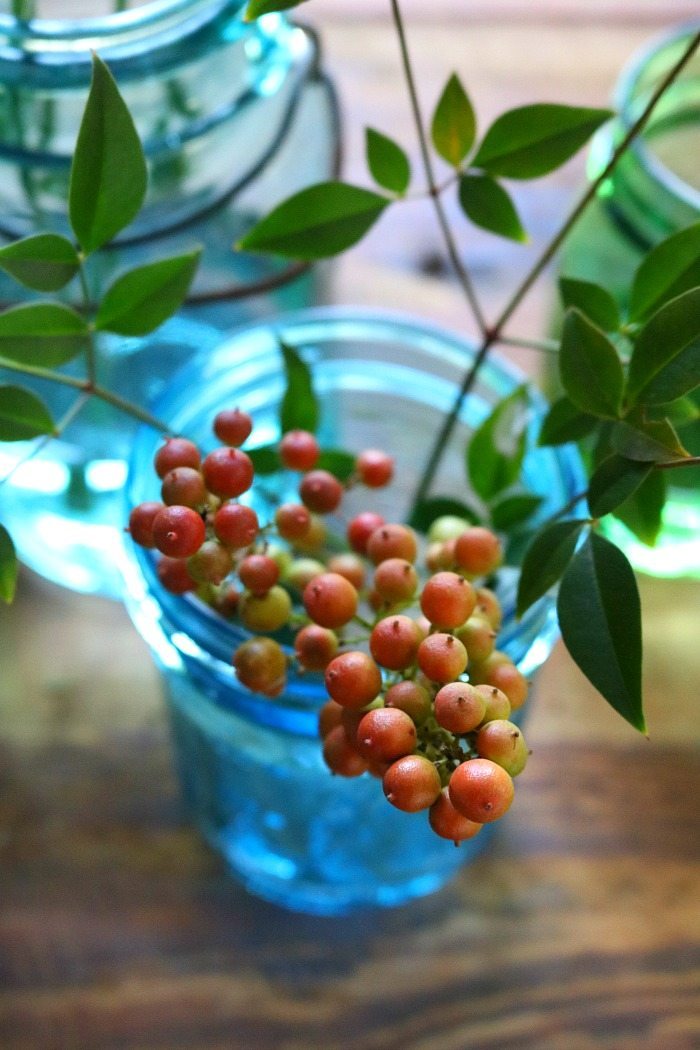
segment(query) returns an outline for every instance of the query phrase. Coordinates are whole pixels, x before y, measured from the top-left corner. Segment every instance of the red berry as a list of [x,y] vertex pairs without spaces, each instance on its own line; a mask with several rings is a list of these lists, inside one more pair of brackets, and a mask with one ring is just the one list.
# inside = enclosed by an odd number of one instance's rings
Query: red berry
[[496,687],[507,696],[512,710],[518,710],[524,703],[528,695],[529,685],[527,680],[512,662],[499,663],[489,668],[490,656],[483,666],[486,672],[481,676],[484,684]]
[[477,602],[476,607],[476,611],[490,622],[497,632],[502,624],[502,610],[499,599],[491,589],[482,587],[476,589]]
[[455,635],[463,642],[469,655],[469,661],[479,665],[490,656],[494,649],[496,634],[491,624],[480,614],[475,614],[464,624],[455,631]]
[[323,470],[312,470],[304,476],[299,487],[299,493],[304,505],[314,512],[322,514],[329,513],[338,508],[344,493],[343,487],[336,477],[327,471]]
[[239,549],[249,546],[254,542],[259,530],[259,524],[257,516],[253,509],[244,505],[236,503],[225,503],[215,513],[213,523],[215,533],[219,540],[227,546],[233,549]]
[[364,652],[357,650],[341,654],[332,660],[325,671],[325,683],[329,695],[341,705],[350,708],[360,708],[365,706],[375,698],[382,688],[382,679],[380,670],[376,663]]
[[297,660],[303,670],[312,671],[324,671],[337,652],[338,646],[338,638],[330,629],[313,624],[309,624],[301,629],[296,635],[294,644]]
[[383,790],[388,801],[398,809],[408,812],[415,812],[430,807],[440,794],[441,788],[440,776],[432,762],[420,755],[408,755],[398,759],[389,768],[383,778]]
[[308,509],[300,504],[287,503],[280,505],[275,514],[275,521],[279,535],[284,539],[291,542],[304,538],[309,531],[312,521],[311,515]]
[[336,628],[343,626],[353,618],[357,611],[358,599],[357,591],[348,580],[336,573],[322,573],[311,580],[304,589],[302,600],[308,614],[313,621],[323,627]]
[[267,593],[278,581],[280,573],[279,566],[271,557],[261,554],[253,554],[245,557],[238,566],[238,574],[245,587],[255,596],[261,596]]
[[250,488],[254,477],[254,470],[252,462],[248,456],[237,448],[223,447],[214,450],[207,455],[202,464],[202,470],[207,488],[212,493],[224,499],[238,497]]
[[368,759],[381,762],[391,762],[398,758],[412,753],[415,749],[417,737],[415,724],[409,716],[401,710],[383,707],[369,711],[362,718],[357,728],[357,748]]
[[390,604],[409,601],[413,598],[419,582],[417,573],[413,565],[404,559],[398,558],[390,558],[383,561],[377,566],[374,576],[374,588],[384,601]]
[[480,729],[476,736],[475,747],[480,757],[489,759],[505,769],[513,777],[519,774],[525,767],[528,757],[528,750],[522,732],[514,723],[508,720],[494,720],[489,722]]
[[253,419],[239,408],[222,410],[215,417],[213,424],[213,429],[216,436],[223,444],[234,447],[242,445],[247,439],[252,431]]
[[502,767],[487,759],[477,758],[462,763],[453,771],[449,784],[449,794],[450,800],[457,810],[469,819],[479,823],[491,822],[503,816],[510,806],[514,796],[514,787],[512,778]]
[[364,586],[365,578],[365,565],[359,557],[351,552],[336,555],[330,558],[328,562],[328,571],[339,574],[349,581],[358,591]]
[[411,563],[415,561],[417,553],[417,543],[416,534],[410,527],[398,524],[385,524],[374,530],[367,542],[366,552],[372,562],[376,565],[389,558],[400,558]]
[[188,557],[195,553],[205,540],[206,530],[202,517],[192,508],[176,505],[162,508],[155,517],[153,523],[153,537],[155,545],[162,553],[172,557]]
[[358,553],[362,554],[366,553],[367,542],[370,536],[375,530],[385,523],[384,518],[380,515],[370,511],[366,511],[359,514],[350,521],[347,527],[347,537],[351,547]]
[[264,637],[254,637],[241,644],[234,653],[233,664],[239,681],[250,690],[267,695],[277,695],[284,685],[286,668],[286,657],[279,644],[272,639]]
[[449,798],[449,788],[444,788],[430,809],[429,816],[429,822],[432,829],[438,836],[453,841],[456,845],[475,836],[481,829],[483,825],[468,819],[455,809]]
[[511,713],[511,707],[509,699],[501,690],[494,686],[479,684],[475,686],[476,691],[483,697],[485,704],[485,711],[482,724],[487,723],[494,720],[507,719]]
[[341,717],[345,709],[332,700],[328,700],[320,709],[318,718],[319,734],[322,739],[325,739],[329,732],[337,726],[341,725]]
[[379,621],[372,630],[369,641],[370,650],[375,660],[382,666],[392,670],[403,670],[415,663],[417,651],[422,639],[422,635],[415,621],[404,615],[392,615]]
[[429,680],[440,683],[450,682],[459,677],[466,669],[468,660],[467,652],[462,643],[452,635],[441,633],[431,634],[421,642],[418,649],[417,659],[420,669]]
[[207,582],[217,585],[221,583],[232,570],[233,562],[230,551],[216,540],[212,539],[204,542],[197,552],[188,559],[188,569],[191,576],[199,582]]
[[185,466],[196,469],[201,465],[201,455],[196,445],[187,439],[178,437],[167,439],[164,445],[159,448],[154,459],[154,465],[158,475],[161,479],[171,470],[177,467]]
[[356,460],[355,469],[360,481],[368,487],[376,488],[385,486],[392,479],[394,468],[394,461],[393,457],[378,449],[367,449],[360,453]]
[[385,707],[390,708],[395,708],[408,714],[416,725],[420,725],[427,719],[431,712],[431,696],[427,689],[413,680],[406,680],[395,683],[387,690],[385,696]]
[[347,777],[356,777],[367,771],[368,763],[359,753],[349,740],[342,726],[337,726],[331,729],[325,738],[323,746],[323,756],[326,763],[331,772]]
[[471,576],[479,576],[486,575],[494,571],[501,563],[503,552],[500,542],[495,534],[489,530],[480,526],[472,526],[459,535],[455,540],[454,553],[456,565],[464,572]]
[[153,536],[153,525],[155,518],[164,505],[160,502],[148,501],[140,504],[133,508],[129,518],[128,530],[135,543],[146,548],[152,548],[156,545]]
[[196,589],[196,582],[191,576],[188,570],[187,560],[162,556],[159,560],[156,567],[157,574],[161,584],[168,592],[175,594],[183,594]]
[[183,505],[195,508],[205,503],[207,495],[204,479],[199,471],[193,468],[181,466],[174,468],[164,476],[161,488],[161,495],[163,502],[167,505]]
[[475,687],[469,684],[460,682],[451,682],[441,687],[435,697],[434,703],[435,717],[439,725],[453,733],[460,734],[470,732],[478,727],[483,720],[486,706],[484,697]]
[[422,612],[433,625],[441,629],[452,629],[464,624],[473,611],[476,603],[476,595],[470,583],[456,573],[446,571],[435,574],[425,584],[421,594],[420,603]]
[[320,450],[317,440],[313,434],[304,430],[296,429],[287,432],[282,438],[279,445],[279,452],[283,465],[289,469],[301,471],[309,471],[314,467],[319,458]]

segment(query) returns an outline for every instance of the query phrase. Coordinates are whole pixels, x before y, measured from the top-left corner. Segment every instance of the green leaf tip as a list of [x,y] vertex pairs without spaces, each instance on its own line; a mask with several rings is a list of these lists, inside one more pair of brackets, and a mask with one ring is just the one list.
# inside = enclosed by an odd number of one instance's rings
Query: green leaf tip
[[442,92],[435,109],[431,125],[431,136],[434,147],[440,156],[454,168],[459,168],[473,145],[476,133],[476,119],[471,102],[457,75],[451,74]]
[[18,561],[13,541],[7,529],[0,523],[0,599],[7,604],[11,604],[15,595],[18,572]]
[[282,339],[277,338],[283,358],[286,380],[286,387],[280,405],[280,426],[283,433],[297,429],[305,430],[315,434],[318,427],[320,411],[318,401],[314,391],[311,371],[296,349]]

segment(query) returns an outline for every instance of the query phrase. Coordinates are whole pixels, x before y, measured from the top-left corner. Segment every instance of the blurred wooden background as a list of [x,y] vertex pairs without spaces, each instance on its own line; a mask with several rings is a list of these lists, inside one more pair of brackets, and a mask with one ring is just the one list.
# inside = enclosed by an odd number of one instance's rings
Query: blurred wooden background
[[[700,846],[697,821],[700,769],[698,605],[700,584],[642,580],[646,649],[645,684],[651,741],[640,738],[602,703],[559,647],[540,679],[527,737],[534,754],[493,850],[442,893],[408,908],[335,922],[291,915],[252,899],[234,884],[180,816],[158,686],[147,651],[118,605],[76,597],[23,573],[16,608],[0,611],[0,1046],[9,1050],[91,1050],[169,1047],[275,1050],[687,1050],[700,1046]],[[619,68],[641,44],[667,24],[698,14],[696,3],[670,2],[405,0],[409,38],[426,113],[450,71],[457,70],[473,96],[482,125],[506,106],[539,100],[606,104]],[[365,123],[400,138],[418,161],[387,6],[374,0],[312,0],[297,12],[322,32],[328,67],[338,82],[345,117],[348,179],[366,184],[361,141]],[[429,209],[419,202],[388,216],[334,271],[336,300],[404,308],[469,332],[467,312],[450,280],[434,278],[442,252]],[[496,313],[529,251],[470,232],[465,251],[490,310]],[[554,177],[518,190],[518,204],[537,239],[546,236],[581,182],[583,160],[579,156]],[[545,280],[517,319],[521,334],[542,331],[551,292]]]

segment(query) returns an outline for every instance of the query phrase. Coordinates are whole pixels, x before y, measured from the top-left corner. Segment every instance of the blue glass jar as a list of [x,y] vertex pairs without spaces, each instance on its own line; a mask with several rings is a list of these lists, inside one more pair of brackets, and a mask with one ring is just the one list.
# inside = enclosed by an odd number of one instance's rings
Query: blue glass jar
[[[366,775],[354,781],[331,775],[324,765],[317,735],[317,710],[326,698],[321,675],[291,675],[285,694],[271,701],[250,693],[238,683],[231,669],[231,653],[246,635],[191,596],[175,597],[159,587],[152,552],[134,548],[126,568],[128,609],[160,667],[185,799],[192,817],[234,875],[253,892],[290,908],[325,914],[340,914],[361,906],[395,905],[438,889],[484,847],[489,827],[459,849],[431,833],[425,813],[407,814],[392,808],[384,799],[379,782]],[[266,444],[279,438],[278,409],[284,389],[278,337],[297,348],[311,367],[321,410],[320,442],[355,451],[370,446],[388,449],[396,456],[396,482],[369,495],[350,489],[343,504],[344,517],[368,505],[395,521],[405,516],[432,434],[453,402],[461,377],[473,356],[461,339],[410,318],[337,308],[303,312],[237,332],[196,369],[185,369],[155,406],[178,430],[209,449],[212,416],[223,406],[238,405],[255,417],[254,443]],[[515,570],[503,570],[501,594],[506,616],[500,643],[530,679],[546,659],[558,634],[553,600],[543,599],[517,624],[514,615]],[[468,435],[496,403],[522,380],[511,369],[493,361],[485,365],[476,388],[465,406],[436,483],[436,492],[458,493],[463,479],[463,448]],[[525,464],[525,482],[543,498],[542,517],[559,509],[582,486],[581,466],[573,451],[535,448],[537,420],[533,418],[533,437]],[[152,458],[159,441],[145,429],[137,436],[128,488],[130,505],[154,497]],[[266,480],[249,495],[264,522],[274,505]],[[274,496],[290,496],[294,477],[280,476]]]
[[[568,238],[562,257],[561,270],[564,275],[594,281],[606,287],[624,308],[632,277],[645,254],[662,239],[700,220],[700,56],[697,52],[657,105],[642,136],[630,147]],[[659,576],[700,575],[700,490],[694,470],[675,470],[669,478],[669,497],[664,510],[662,531],[654,548],[645,547],[618,519],[607,516],[603,528],[640,569]],[[661,79],[675,63],[700,25],[699,21],[678,28],[651,43],[625,69],[616,87],[614,101],[619,116],[595,135],[589,154],[588,173],[593,181],[606,166],[613,151],[638,116]],[[700,420],[682,429],[681,438],[693,455],[700,455]],[[700,411],[700,394],[694,397]]]
[[[219,331],[282,310],[307,305],[323,299],[322,270],[231,251],[235,241],[282,198],[310,183],[332,177],[337,170],[338,128],[334,90],[320,67],[316,37],[276,13],[249,24],[243,21],[244,4],[227,0],[153,0],[116,13],[111,2],[41,0],[23,5],[36,16],[26,21],[8,13],[17,6],[0,1],[0,244],[47,229],[70,235],[66,214],[67,187],[72,153],[90,81],[93,49],[109,64],[135,120],[148,159],[149,187],[144,208],[134,223],[88,263],[89,292],[94,300],[119,272],[163,256],[203,247],[202,260],[189,298],[178,318],[148,340],[99,338],[97,372],[103,385],[143,405],[182,361],[207,352]],[[12,533],[23,561],[49,578],[79,590],[118,594],[116,509],[125,474],[123,454],[134,430],[130,420],[102,404],[90,403],[57,443],[15,472],[3,488],[0,518]],[[45,398],[57,420],[70,404],[70,392],[55,385],[21,379]],[[0,273],[0,306],[36,296]],[[0,478],[27,455],[27,445],[0,444]],[[77,280],[67,287],[64,298],[81,303]],[[0,377],[15,384],[17,375]]]

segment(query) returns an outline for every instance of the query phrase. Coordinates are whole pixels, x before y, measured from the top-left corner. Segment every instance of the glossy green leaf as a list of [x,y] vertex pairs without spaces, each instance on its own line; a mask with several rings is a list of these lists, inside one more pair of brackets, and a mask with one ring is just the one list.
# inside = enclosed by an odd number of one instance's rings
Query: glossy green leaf
[[74,277],[79,268],[79,260],[74,246],[67,238],[54,234],[37,234],[11,243],[0,249],[0,267],[21,284],[36,291],[51,292],[61,289]]
[[492,174],[519,179],[535,178],[553,171],[571,157],[589,138],[598,127],[613,115],[611,111],[554,104],[536,104],[517,108],[500,115],[487,132],[472,162],[472,166],[484,169]]
[[565,277],[559,279],[559,288],[564,308],[576,307],[591,321],[604,331],[609,332],[617,331],[620,325],[620,317],[618,305],[612,295],[603,287],[593,282]]
[[682,444],[673,426],[666,420],[629,423],[623,420],[614,426],[611,436],[611,443],[614,450],[628,459],[643,462],[663,462],[690,455]]
[[49,368],[58,367],[85,351],[89,344],[89,331],[85,320],[71,308],[60,303],[38,302],[9,308],[0,314],[0,357],[24,364]]
[[33,393],[25,388],[12,385],[0,386],[0,441],[10,441],[27,440],[45,434],[51,434],[54,430],[54,425],[48,410],[42,401]]
[[629,367],[627,389],[627,396],[631,401],[646,404],[663,404],[678,399],[700,385],[700,288],[695,288],[664,304],[647,322],[637,336]]
[[440,156],[455,168],[459,167],[473,145],[476,133],[476,120],[472,105],[457,75],[453,73],[448,80],[438,101],[431,124],[431,136],[434,147]]
[[656,310],[666,302],[700,284],[700,221],[672,235],[653,248],[646,256],[635,273],[630,298],[630,321],[640,321]]
[[588,320],[578,309],[568,309],[564,322],[559,361],[560,375],[563,387],[570,400],[583,412],[600,416],[614,418],[619,415],[624,381],[622,367],[615,347],[605,334]]
[[15,594],[18,571],[18,562],[14,545],[11,536],[5,527],[0,524],[0,600],[8,604],[12,602]]
[[463,518],[472,523],[477,524],[481,521],[474,510],[462,502],[449,497],[438,496],[427,498],[418,502],[414,508],[409,524],[422,534],[426,534],[434,521],[443,516],[453,516]]
[[378,185],[391,192],[400,195],[405,194],[410,182],[410,164],[406,153],[396,142],[372,128],[367,127],[366,132],[366,152],[368,167],[373,178]]
[[621,505],[612,512],[613,516],[619,520],[642,542],[651,548],[655,545],[662,526],[662,516],[667,496],[667,482],[663,472],[658,470],[651,472],[634,493]]
[[198,250],[178,256],[164,259],[135,268],[119,276],[107,290],[100,304],[95,321],[96,328],[130,336],[136,336],[148,334],[158,327],[179,308],[186,296],[196,270],[202,251]]
[[588,503],[591,514],[595,517],[601,517],[617,508],[638,488],[653,468],[653,464],[631,460],[617,454],[613,454],[603,461],[590,478],[588,492]]
[[88,254],[111,240],[136,217],[144,200],[147,186],[147,175],[145,158],[132,118],[106,65],[98,56],[94,55],[91,87],[80,127],[72,164],[69,192],[69,215],[72,228],[83,251]]
[[564,642],[577,665],[613,708],[638,730],[646,732],[642,709],[641,678],[642,649],[640,600],[633,571],[625,555],[613,544],[592,532],[566,569],[561,582],[557,603],[559,622]]
[[538,509],[542,502],[542,497],[523,492],[510,495],[504,497],[490,506],[491,521],[492,527],[498,531],[506,531],[522,524]]
[[459,187],[459,202],[464,213],[471,221],[480,227],[504,237],[520,242],[527,242],[528,236],[521,223],[513,201],[507,191],[491,175],[475,173],[461,176]]
[[265,14],[286,10],[298,6],[306,0],[249,0],[245,13],[245,21],[251,21]]
[[311,371],[296,350],[282,340],[278,340],[283,357],[286,379],[286,388],[280,406],[280,424],[283,434],[296,428],[316,433],[319,420],[319,405],[314,392]]
[[280,470],[282,466],[276,444],[252,448],[246,447],[245,451],[253,463],[256,475],[261,476],[274,474]]
[[306,188],[282,202],[249,231],[237,245],[239,250],[274,254],[308,261],[333,256],[354,245],[367,232],[390,202],[388,198],[366,189],[339,182],[325,182]]
[[569,519],[544,526],[534,537],[527,550],[523,560],[518,584],[517,605],[517,614],[520,618],[529,607],[546,594],[559,580],[573,556],[582,529],[588,522],[584,519]]
[[664,418],[668,419],[671,424],[676,427],[682,428],[700,420],[700,394],[696,393],[692,396],[686,396],[664,405],[662,410]]
[[322,450],[317,463],[317,467],[331,473],[343,483],[349,479],[355,470],[356,455],[341,449],[326,448]]
[[580,411],[567,397],[561,397],[551,405],[544,419],[537,443],[542,446],[556,446],[579,440],[591,433],[598,423],[598,417],[594,415]]
[[507,397],[500,401],[492,412],[473,434],[467,448],[467,463],[468,479],[475,492],[485,501],[489,502],[518,479],[525,451],[526,432],[529,416],[527,388],[523,384]]

